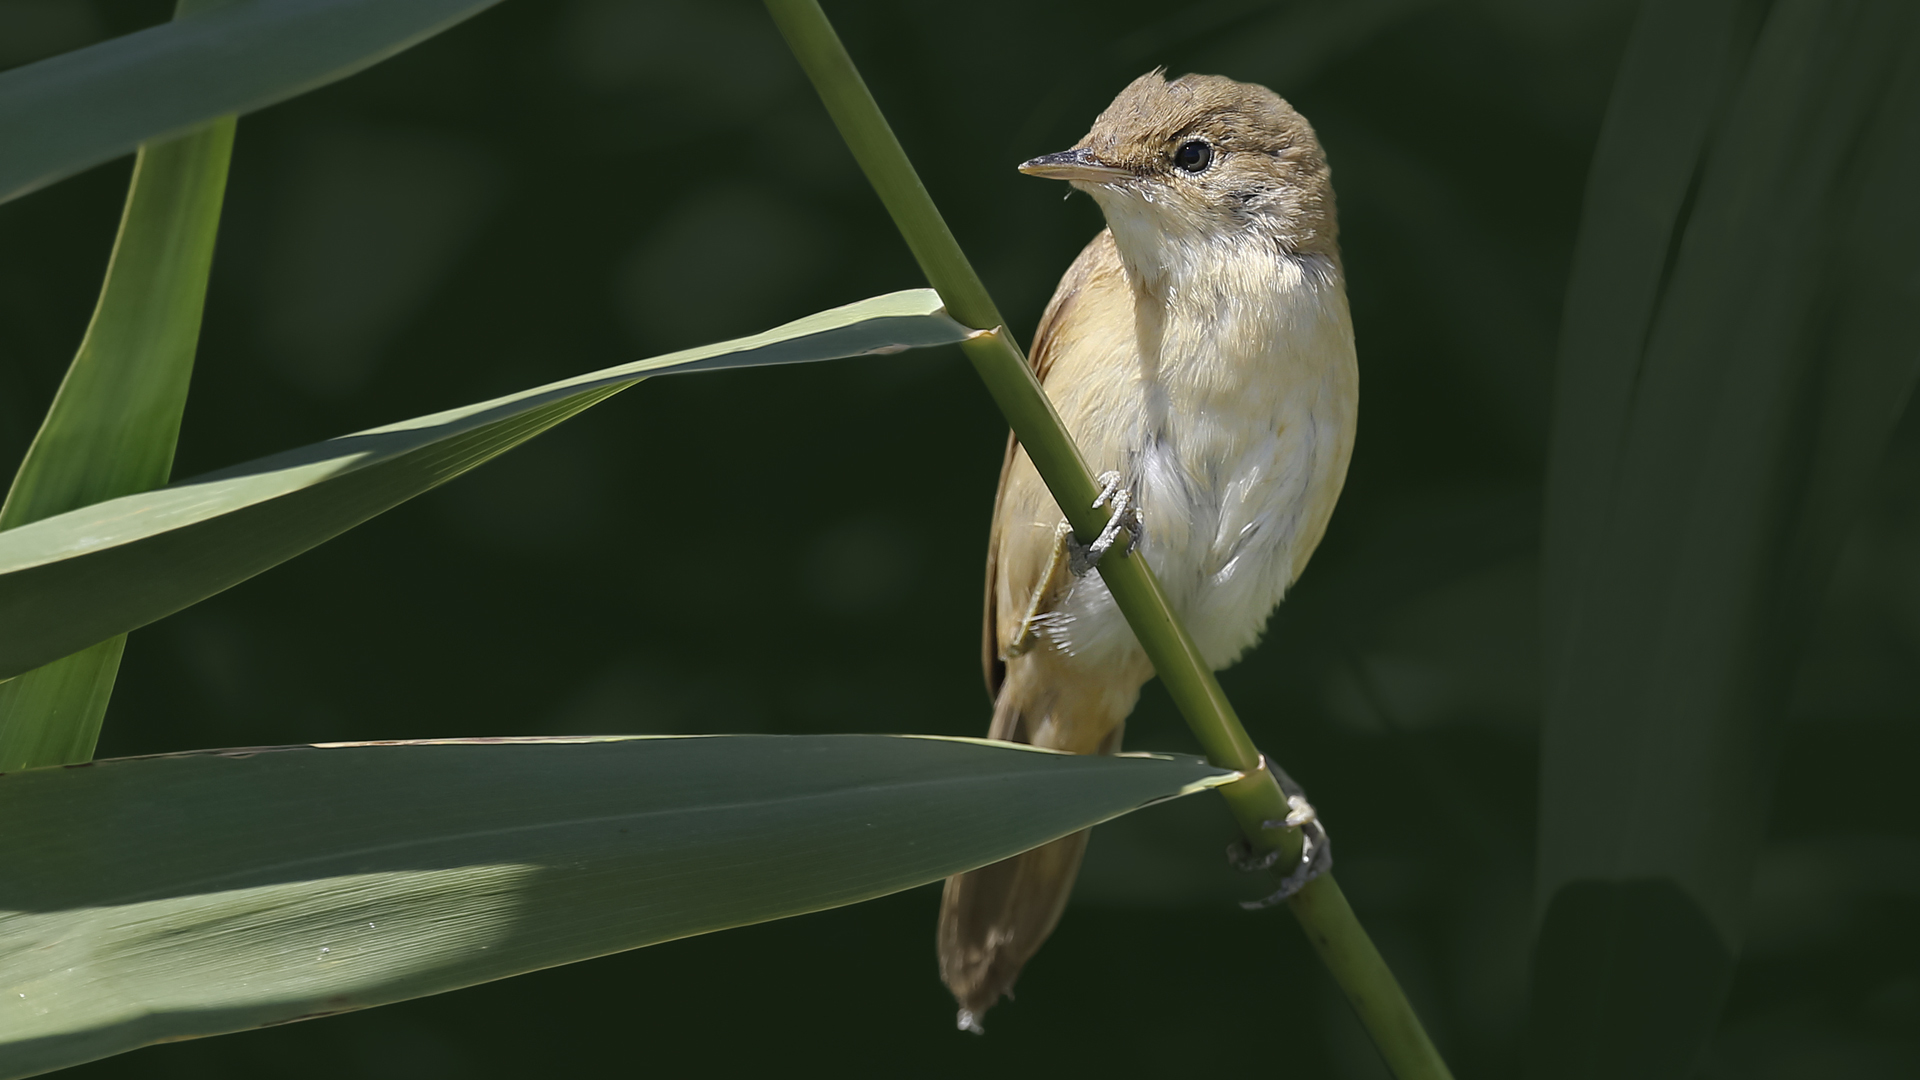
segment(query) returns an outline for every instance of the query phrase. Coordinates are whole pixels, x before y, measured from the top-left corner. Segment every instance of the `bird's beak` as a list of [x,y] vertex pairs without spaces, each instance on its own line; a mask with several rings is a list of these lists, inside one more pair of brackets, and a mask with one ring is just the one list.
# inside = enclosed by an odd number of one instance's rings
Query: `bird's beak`
[[1130,171],[1102,160],[1092,150],[1083,147],[1037,157],[1018,165],[1019,171],[1028,175],[1061,180],[1106,184],[1132,177]]

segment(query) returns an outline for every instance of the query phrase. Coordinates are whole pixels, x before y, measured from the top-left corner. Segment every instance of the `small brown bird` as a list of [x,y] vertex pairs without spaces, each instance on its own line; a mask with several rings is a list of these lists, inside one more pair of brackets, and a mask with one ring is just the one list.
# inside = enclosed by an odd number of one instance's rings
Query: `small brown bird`
[[[1210,666],[1223,669],[1247,651],[1323,536],[1346,473],[1355,434],[1358,375],[1327,163],[1311,125],[1272,90],[1215,76],[1188,75],[1169,82],[1156,70],[1128,84],[1075,147],[1021,164],[1023,173],[1064,180],[1096,199],[1108,223],[1068,269],[1040,322],[1031,354],[1035,372],[1093,469],[1110,472],[1107,496],[1138,510],[1138,554],[1152,566]],[[983,661],[995,704],[990,737],[1084,754],[1116,752],[1125,722],[1153,668],[1069,530],[1023,449],[1010,436],[993,519],[987,567]],[[940,973],[959,1003],[958,1026],[979,1033],[981,1016],[1011,986],[1062,914],[1088,839],[1084,832],[947,880],[938,930]]]

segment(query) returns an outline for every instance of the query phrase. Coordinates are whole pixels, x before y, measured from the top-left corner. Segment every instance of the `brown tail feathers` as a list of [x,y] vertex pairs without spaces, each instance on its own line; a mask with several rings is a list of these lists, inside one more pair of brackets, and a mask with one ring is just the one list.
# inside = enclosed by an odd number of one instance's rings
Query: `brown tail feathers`
[[[1072,889],[1090,833],[1082,831],[993,864],[946,879],[937,935],[940,975],[959,1003],[958,1026],[979,1033],[985,1011],[1011,990],[1022,969],[1057,925]],[[1077,685],[1080,680],[1062,679],[1058,668],[1033,655],[1012,663],[997,697],[990,737],[1079,753],[1114,753],[1119,747],[1124,721],[1139,693],[1136,682],[1118,679],[1120,685]]]

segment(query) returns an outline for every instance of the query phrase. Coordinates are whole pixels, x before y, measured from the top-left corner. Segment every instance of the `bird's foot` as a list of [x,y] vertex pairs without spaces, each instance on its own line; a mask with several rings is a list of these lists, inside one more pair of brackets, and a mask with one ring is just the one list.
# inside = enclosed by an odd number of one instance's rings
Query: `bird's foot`
[[[1257,910],[1273,906],[1285,901],[1332,867],[1330,840],[1311,803],[1306,799],[1303,789],[1276,766],[1274,770],[1291,809],[1285,819],[1263,822],[1263,828],[1300,829],[1303,840],[1299,863],[1281,881],[1278,890],[1261,900],[1242,902],[1241,906],[1248,910]],[[1243,839],[1228,847],[1227,856],[1231,865],[1247,873],[1270,870],[1281,857],[1280,848],[1256,854],[1249,843]]]
[[1098,478],[1102,488],[1100,495],[1091,505],[1095,508],[1111,505],[1113,511],[1100,534],[1092,543],[1083,546],[1070,534],[1067,539],[1071,570],[1075,577],[1082,577],[1093,570],[1115,544],[1123,530],[1128,534],[1128,541],[1123,553],[1130,553],[1139,547],[1144,532],[1141,516],[1134,495],[1122,485],[1122,476],[1116,471],[1107,471]]
[[960,1030],[966,1031],[976,1035],[985,1035],[984,1027],[977,1015],[970,1009],[962,1008],[958,1010],[956,1021],[956,1027]]

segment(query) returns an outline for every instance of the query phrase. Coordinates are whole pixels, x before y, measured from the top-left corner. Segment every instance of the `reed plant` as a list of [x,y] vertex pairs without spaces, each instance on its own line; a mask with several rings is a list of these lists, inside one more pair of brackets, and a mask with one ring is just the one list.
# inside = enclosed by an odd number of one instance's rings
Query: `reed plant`
[[[492,6],[494,0],[181,0],[174,21],[0,73],[0,199],[16,199],[132,152],[133,175],[97,306],[0,512],[0,1078],[37,1074],[144,1046],[378,1006],[656,943],[855,903],[942,879],[1168,799],[1219,792],[1252,849],[1298,860],[1279,754],[1258,749],[1143,560],[1117,547],[1097,567],[1205,755],[1070,756],[985,740],[881,735],[532,736],[241,748],[93,760],[128,635],[280,565],[650,379],[864,356],[911,365],[921,349],[959,345],[1084,542],[1106,525],[1092,477],[848,53],[815,0],[764,3],[931,286],[862,299],[748,336],[612,366],[175,480],[172,476],[240,115],[355,74]],[[1728,996],[1779,761],[1788,673],[1920,373],[1920,209],[1920,16],[1899,0],[1683,0],[1638,11],[1594,154],[1561,331],[1545,501],[1541,803],[1526,1068],[1536,1077],[1685,1076],[1697,1068]],[[1396,1077],[1451,1074],[1330,872],[1289,898],[1288,907]],[[1223,964],[1257,967],[1274,925],[1247,915]],[[1449,845],[1452,808],[1405,829]]]

